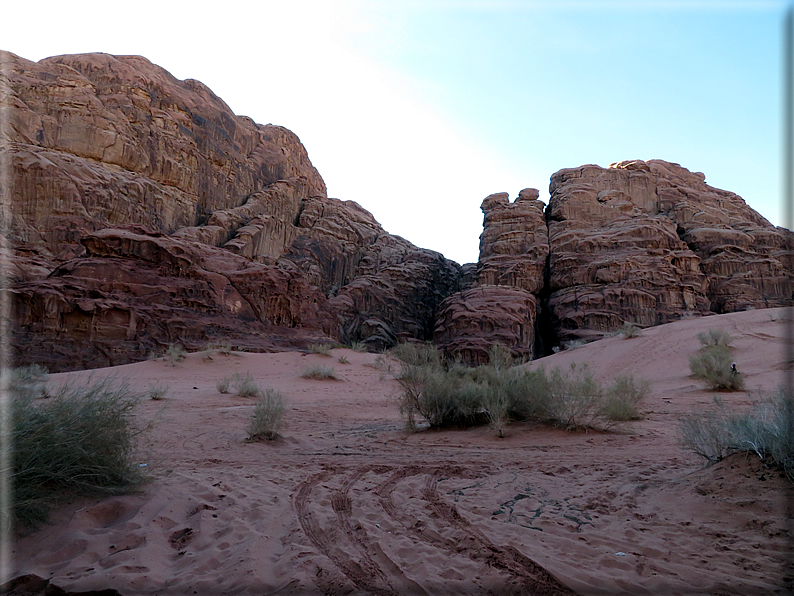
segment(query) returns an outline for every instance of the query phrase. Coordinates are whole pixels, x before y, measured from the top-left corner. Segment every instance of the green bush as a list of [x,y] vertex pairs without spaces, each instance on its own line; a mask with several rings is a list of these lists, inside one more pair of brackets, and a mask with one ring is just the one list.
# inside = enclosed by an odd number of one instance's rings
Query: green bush
[[724,346],[726,348],[731,348],[732,337],[730,336],[728,332],[723,329],[717,329],[713,328],[705,332],[698,333],[696,336],[700,342],[702,347]]
[[348,364],[350,363],[347,357],[343,356],[341,356],[336,360],[341,364]]
[[273,440],[279,436],[278,433],[281,427],[285,410],[285,400],[282,394],[272,388],[268,388],[261,392],[261,397],[255,406],[249,425],[248,434],[248,441]]
[[46,520],[49,509],[59,502],[75,495],[123,494],[143,479],[133,459],[136,436],[139,432],[133,421],[133,411],[140,398],[124,383],[109,378],[80,385],[67,385],[62,387],[48,400],[37,399],[27,391],[13,391],[11,395],[12,440],[14,447],[12,480],[15,518],[20,524],[31,526]]
[[642,419],[638,407],[650,392],[650,383],[646,380],[636,379],[631,375],[617,377],[606,391],[605,395],[606,399],[601,408],[600,415],[604,418],[611,421],[625,421]]
[[742,374],[733,369],[733,360],[730,346],[721,342],[712,344],[704,344],[699,351],[689,357],[689,363],[692,376],[705,381],[712,390],[744,390],[744,379]]
[[782,469],[790,479],[794,481],[794,416],[791,392],[781,387],[771,394],[761,395],[747,412],[739,413],[728,411],[721,400],[715,398],[716,409],[690,414],[680,419],[678,435],[681,446],[713,463],[737,452],[755,453],[760,458]]
[[330,366],[314,365],[316,366],[305,367],[301,372],[301,376],[302,378],[318,380],[340,380],[334,368]]
[[435,347],[429,344],[405,343],[391,350],[390,355],[399,359],[396,367],[389,365],[388,360],[381,360],[381,367],[398,381],[402,390],[399,399],[400,410],[409,429],[415,428],[418,415],[424,418],[431,427],[462,426],[489,422],[501,437],[510,420],[539,420],[572,429],[587,427],[609,427],[614,423],[640,418],[637,407],[650,391],[649,383],[630,376],[618,377],[607,391],[596,381],[587,365],[572,365],[568,370],[552,369],[549,374],[542,367],[531,372],[515,366],[515,361],[509,349],[497,344],[490,349],[488,365],[470,368],[457,363],[445,364]]

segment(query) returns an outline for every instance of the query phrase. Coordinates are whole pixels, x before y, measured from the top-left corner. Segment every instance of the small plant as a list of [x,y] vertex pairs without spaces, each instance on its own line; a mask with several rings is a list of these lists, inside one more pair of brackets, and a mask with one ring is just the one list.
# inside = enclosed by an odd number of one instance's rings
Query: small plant
[[9,390],[14,394],[31,398],[47,397],[46,385],[47,369],[41,365],[35,364],[17,368],[11,371]]
[[559,368],[552,369],[546,388],[548,393],[541,397],[540,409],[543,417],[548,421],[570,430],[585,427],[593,426],[599,416],[603,400],[603,388],[593,377],[587,364],[578,366],[573,362],[568,370],[564,372]]
[[641,328],[634,324],[629,322],[625,322],[619,332],[621,334],[622,334],[624,339],[629,339],[637,337],[641,335]]
[[348,364],[350,363],[346,356],[341,356],[336,360],[341,364]]
[[332,346],[327,344],[310,344],[308,347],[309,353],[320,355],[326,357],[332,357]]
[[697,337],[703,347],[722,346],[730,349],[731,345],[732,339],[728,332],[723,329],[717,329],[713,328],[705,332],[698,333]]
[[162,385],[158,382],[153,383],[155,384],[150,384],[148,391],[149,395],[152,400],[160,400],[164,399],[169,390],[169,385]]
[[169,344],[164,356],[165,360],[173,367],[175,367],[177,362],[184,360],[186,353],[183,347],[179,344]]
[[340,380],[334,368],[329,366],[316,365],[314,366],[310,366],[303,369],[300,376],[307,379],[322,380]]
[[580,339],[576,339],[578,340],[573,340],[563,343],[563,349],[567,351],[576,349],[582,347],[588,343],[586,340]]
[[606,390],[604,403],[599,414],[608,420],[617,422],[642,419],[638,407],[650,392],[650,385],[648,381],[643,379],[636,379],[631,375],[618,376],[610,387]]
[[221,354],[227,355],[231,354],[233,349],[231,343],[227,341],[211,341],[206,346],[206,351],[213,351],[217,352]]
[[357,352],[367,352],[367,347],[365,343],[364,345],[364,342],[359,341],[355,341],[350,344],[350,349],[351,349]]
[[248,435],[248,441],[273,440],[278,437],[278,432],[281,426],[285,409],[285,400],[282,394],[272,388],[268,388],[261,392],[261,396],[259,400],[256,404],[249,424]]
[[232,380],[236,394],[243,397],[255,397],[259,396],[261,392],[250,372],[247,372],[245,376],[243,376],[238,373],[235,374]]
[[712,390],[744,390],[744,379],[742,374],[738,372],[732,358],[731,337],[722,329],[711,329],[706,333],[698,333],[698,338],[702,346],[697,352],[689,357],[689,363],[692,376],[705,381]]
[[219,393],[224,394],[228,394],[232,383],[232,377],[227,376],[220,380],[216,382],[216,387]]
[[13,467],[10,479],[14,498],[13,516],[24,525],[33,526],[46,520],[49,509],[54,505],[75,495],[122,494],[131,490],[142,478],[133,460],[135,438],[140,431],[133,422],[133,411],[139,399],[125,383],[110,378],[79,385],[66,385],[57,390],[50,400],[35,399],[29,392],[11,392],[11,440],[14,447]]

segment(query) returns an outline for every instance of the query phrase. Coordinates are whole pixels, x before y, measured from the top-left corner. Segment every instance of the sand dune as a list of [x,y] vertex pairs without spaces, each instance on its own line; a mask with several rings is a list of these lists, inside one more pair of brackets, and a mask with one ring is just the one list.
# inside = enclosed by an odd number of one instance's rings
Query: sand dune
[[[549,367],[588,362],[601,381],[626,372],[650,379],[653,391],[645,406],[645,418],[612,432],[572,432],[529,424],[511,424],[502,440],[488,427],[406,434],[395,401],[398,386],[370,365],[376,356],[338,348],[330,359],[314,354],[192,354],[174,367],[156,360],[96,371],[52,375],[54,384],[73,377],[116,375],[144,392],[153,379],[170,387],[166,400],[143,400],[138,416],[149,425],[139,456],[152,478],[138,495],[78,501],[56,511],[50,525],[15,542],[14,574],[35,573],[70,591],[114,588],[123,594],[538,594],[779,593],[792,586],[784,574],[789,537],[785,512],[792,484],[754,459],[740,454],[709,468],[679,447],[675,432],[680,415],[709,406],[715,396],[690,376],[686,357],[698,348],[697,332],[713,327],[725,328],[735,337],[736,361],[751,390],[769,390],[784,382],[784,310],[770,309],[685,320],[649,329],[630,341],[615,337],[528,364]],[[215,384],[222,376],[250,371],[260,386],[281,390],[289,402],[282,439],[271,443],[244,443],[254,399],[218,393]],[[298,377],[306,364],[334,365],[342,381],[313,381]],[[720,394],[729,407],[747,407],[753,397],[745,393]]]

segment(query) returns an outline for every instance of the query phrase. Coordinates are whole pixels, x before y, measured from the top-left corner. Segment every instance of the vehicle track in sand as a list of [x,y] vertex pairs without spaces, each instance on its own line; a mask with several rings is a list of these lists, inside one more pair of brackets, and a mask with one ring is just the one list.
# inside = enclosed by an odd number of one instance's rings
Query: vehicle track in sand
[[[330,469],[311,476],[298,486],[292,501],[301,527],[309,540],[355,588],[368,593],[385,596],[428,593],[412,579],[412,564],[421,564],[404,553],[434,553],[444,557],[464,557],[482,580],[481,590],[486,593],[498,588],[499,593],[557,595],[574,593],[545,570],[514,547],[497,545],[469,522],[453,503],[449,502],[439,493],[438,483],[449,478],[475,478],[479,475],[461,465],[367,465]],[[317,586],[326,593],[335,592],[339,586],[329,584],[328,575],[318,573]],[[394,493],[398,486],[401,501],[396,503]],[[391,545],[398,535],[401,547]]]

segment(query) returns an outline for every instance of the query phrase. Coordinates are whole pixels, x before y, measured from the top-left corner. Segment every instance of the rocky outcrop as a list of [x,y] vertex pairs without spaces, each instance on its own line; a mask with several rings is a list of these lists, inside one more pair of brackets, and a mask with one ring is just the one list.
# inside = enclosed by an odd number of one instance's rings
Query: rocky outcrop
[[10,211],[0,214],[16,256],[8,271],[13,280],[17,363],[45,362],[52,371],[130,362],[165,344],[178,342],[192,348],[222,336],[250,350],[294,347],[323,338],[365,342],[375,347],[387,347],[399,337],[430,339],[438,303],[458,287],[458,265],[384,231],[371,215],[355,203],[328,199],[323,181],[297,137],[282,127],[258,124],[234,113],[206,87],[195,80],[180,81],[142,57],[93,54],[49,58],[36,63],[8,54],[0,87],[10,100],[10,126],[0,148],[12,169]]
[[494,285],[480,285],[451,296],[441,304],[439,315],[436,322],[434,340],[443,350],[447,356],[471,365],[487,364],[490,347],[497,343],[509,347],[514,356],[524,360],[533,358],[534,352],[535,328],[538,300],[532,293],[518,288]]
[[539,192],[535,189],[523,189],[512,204],[507,193],[498,193],[486,197],[481,206],[484,216],[484,229],[480,239],[480,255],[476,267],[463,266],[467,269],[461,291],[445,300],[436,322],[434,339],[449,358],[459,358],[466,363],[475,365],[487,362],[490,346],[496,342],[510,347],[516,357],[524,359],[531,357],[535,351],[535,325],[540,294],[544,288],[544,272],[549,251],[548,234],[543,213],[544,204],[538,200]]
[[[735,194],[706,185],[704,175],[661,160],[612,163],[608,168],[591,165],[561,170],[551,177],[549,205],[544,209],[535,190],[525,189],[512,204],[505,192],[489,196],[483,201],[484,229],[481,237],[480,257],[465,291],[446,299],[437,324],[435,338],[450,355],[461,354],[471,363],[481,363],[493,341],[505,342],[520,356],[532,351],[541,356],[557,345],[599,339],[630,322],[644,328],[685,317],[791,304],[791,232],[773,226]],[[518,303],[534,311],[523,319],[536,321],[534,335],[514,332]],[[530,292],[535,302],[510,292]],[[478,288],[482,294],[468,294]]]

